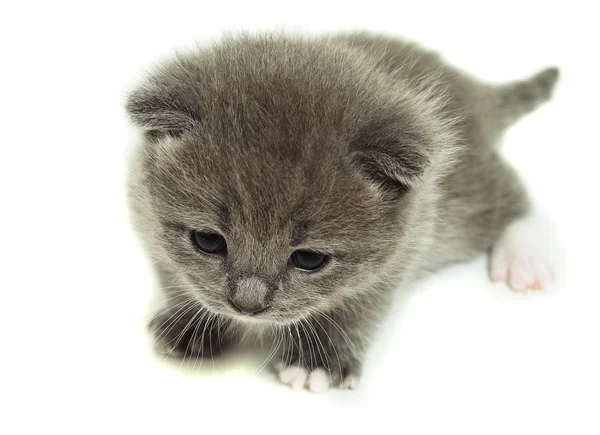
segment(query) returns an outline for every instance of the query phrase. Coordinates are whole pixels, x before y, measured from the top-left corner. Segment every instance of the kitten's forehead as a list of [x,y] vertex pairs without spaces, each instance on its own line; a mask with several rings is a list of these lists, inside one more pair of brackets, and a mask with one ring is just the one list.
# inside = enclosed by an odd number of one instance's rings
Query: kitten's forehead
[[312,222],[338,218],[336,211],[344,208],[348,211],[356,201],[351,198],[361,187],[351,172],[341,166],[330,156],[323,154],[319,157],[296,153],[295,157],[288,155],[284,158],[268,153],[252,155],[241,155],[223,154],[213,160],[206,160],[202,166],[203,178],[196,187],[199,193],[208,194],[205,198],[211,201],[216,197],[220,198],[220,210],[225,222],[231,225],[258,225],[265,222],[274,227],[282,227],[300,233],[305,232]]
[[[151,184],[159,187],[155,192],[164,202],[172,204],[171,216],[180,215],[187,225],[211,227],[230,234],[234,232],[258,239],[274,238],[287,239],[291,245],[300,244],[307,239],[328,240],[346,232],[350,226],[356,226],[368,221],[377,214],[376,202],[370,184],[365,182],[350,168],[344,165],[343,158],[331,152],[297,152],[294,158],[287,154],[275,152],[248,152],[241,143],[237,147],[224,143],[216,147],[215,138],[192,136],[180,141],[175,140],[162,144],[160,156],[149,160],[153,165],[152,174],[160,182]],[[208,141],[214,142],[206,147]]]

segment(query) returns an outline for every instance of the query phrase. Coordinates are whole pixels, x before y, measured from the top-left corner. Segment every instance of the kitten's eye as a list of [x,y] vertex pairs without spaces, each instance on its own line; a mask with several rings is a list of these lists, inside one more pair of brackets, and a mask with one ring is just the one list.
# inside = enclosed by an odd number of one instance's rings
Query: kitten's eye
[[303,250],[298,250],[291,255],[290,260],[294,266],[300,269],[308,271],[313,271],[318,269],[324,266],[328,262],[330,258],[328,255],[316,252]]
[[218,234],[200,231],[192,231],[192,240],[196,247],[201,251],[205,253],[212,254],[216,254],[225,252],[227,246],[224,237]]

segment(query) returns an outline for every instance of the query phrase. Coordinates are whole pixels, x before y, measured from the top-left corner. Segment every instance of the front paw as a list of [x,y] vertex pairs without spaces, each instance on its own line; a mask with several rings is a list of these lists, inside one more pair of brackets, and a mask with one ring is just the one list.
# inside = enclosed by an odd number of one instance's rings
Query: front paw
[[324,367],[320,367],[309,369],[301,365],[294,365],[286,366],[279,364],[276,368],[278,372],[279,380],[283,383],[289,386],[294,390],[300,390],[304,388],[312,392],[319,393],[325,392],[331,387],[343,389],[354,389],[358,387],[360,375],[356,369],[351,369],[347,367],[338,368],[337,370],[330,370]]
[[152,318],[148,326],[153,338],[152,348],[160,355],[177,358],[211,356],[221,351],[228,342],[223,321],[217,321],[216,317],[199,308],[182,314],[176,311],[168,310],[160,312]]

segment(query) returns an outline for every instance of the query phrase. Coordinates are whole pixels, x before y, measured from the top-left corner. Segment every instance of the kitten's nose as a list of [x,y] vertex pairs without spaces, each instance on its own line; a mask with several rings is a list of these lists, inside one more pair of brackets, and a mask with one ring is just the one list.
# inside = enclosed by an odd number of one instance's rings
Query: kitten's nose
[[227,298],[227,300],[232,307],[237,311],[243,314],[250,315],[255,315],[265,311],[270,307],[269,305],[265,306],[257,305],[247,305],[238,300],[237,302],[230,298]]

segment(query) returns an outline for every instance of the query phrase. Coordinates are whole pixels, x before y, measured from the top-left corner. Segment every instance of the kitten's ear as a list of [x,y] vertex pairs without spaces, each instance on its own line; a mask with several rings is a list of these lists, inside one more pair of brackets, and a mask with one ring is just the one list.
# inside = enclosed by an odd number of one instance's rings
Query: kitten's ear
[[177,137],[190,129],[200,121],[200,102],[192,96],[193,92],[187,90],[179,83],[170,83],[166,81],[149,81],[143,86],[135,90],[127,97],[126,110],[134,124],[142,128],[147,135],[154,137],[162,137],[166,136]]
[[386,188],[396,193],[402,193],[418,184],[430,162],[431,140],[416,130],[411,130],[410,124],[396,121],[377,121],[371,123],[359,130],[350,147],[352,160],[363,173]]

